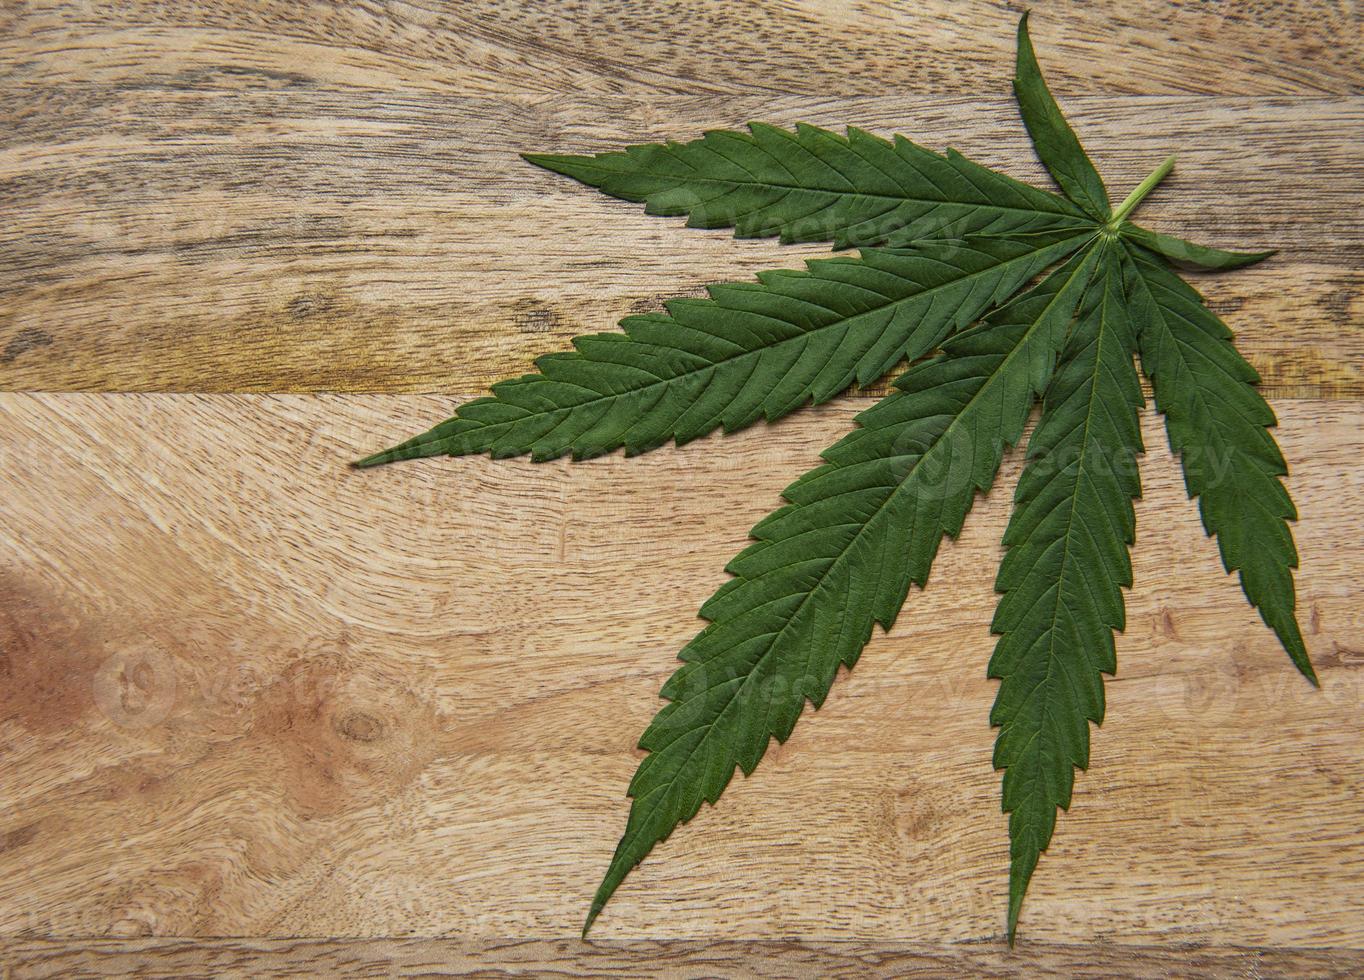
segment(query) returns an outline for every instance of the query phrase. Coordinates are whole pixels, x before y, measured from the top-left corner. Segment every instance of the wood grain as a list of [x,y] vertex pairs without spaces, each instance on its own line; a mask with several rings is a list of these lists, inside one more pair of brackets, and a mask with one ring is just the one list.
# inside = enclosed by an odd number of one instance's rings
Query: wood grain
[[96,978],[117,975],[186,980],[201,978],[278,976],[379,977],[396,975],[498,977],[507,975],[488,963],[522,974],[562,977],[638,977],[647,963],[650,976],[664,978],[708,976],[779,978],[934,977],[948,975],[994,978],[1016,977],[1023,961],[1037,974],[1104,980],[1117,976],[1349,978],[1364,970],[1364,954],[1357,950],[1227,949],[1150,947],[1114,945],[1070,946],[1021,942],[1017,953],[986,945],[776,941],[605,941],[586,944],[570,940],[473,943],[454,940],[226,940],[97,940],[75,943],[22,941],[0,944],[0,955],[10,964],[12,980]]
[[[461,459],[349,472],[344,461],[448,405],[440,396],[8,395],[0,397],[11,495],[3,516],[5,676],[0,712],[7,803],[0,854],[0,934],[16,935],[572,937],[623,819],[635,739],[658,706],[655,694],[746,530],[849,421],[856,405],[840,402],[772,426],[626,460],[618,455],[579,465]],[[1364,407],[1344,402],[1281,400],[1281,435],[1301,512],[1301,610],[1324,689],[1303,684],[1217,563],[1151,417],[1128,628],[1093,760],[1028,899],[1026,934],[1037,943],[1198,943],[1221,946],[1360,947],[1364,923],[1353,898],[1364,864],[1364,749],[1356,735],[1361,702],[1358,515],[1364,476],[1358,442]],[[874,637],[860,666],[760,769],[669,840],[632,876],[598,926],[599,938],[769,938],[913,942],[998,941],[1007,855],[988,725],[991,583],[1018,454],[889,636]]]
[[520,150],[592,151],[760,120],[899,132],[1046,186],[1008,95],[1017,7],[1003,2],[582,2],[15,0],[0,7],[0,676],[0,976],[755,975],[1353,976],[1364,972],[1364,746],[1357,737],[1364,692],[1364,554],[1364,32],[1356,2],[1033,4],[1033,32],[1049,80],[1118,195],[1174,150],[1179,169],[1141,208],[1149,227],[1229,247],[1278,247],[1270,263],[1197,282],[1266,379],[1299,506],[1300,609],[1323,688],[1307,688],[1219,566],[1150,416],[1135,575],[1106,724],[1028,899],[1019,948],[1001,943],[1008,852],[988,727],[991,589],[1018,453],[889,635],[878,635],[820,712],[638,868],[584,944],[576,930],[624,819],[636,737],[659,705],[655,694],[747,530],[866,403],[856,396],[757,431],[587,464],[437,460],[358,474],[343,463],[448,415],[455,403],[584,333],[713,283],[826,253],[686,229],[518,162]]
[[[254,0],[230,5],[198,0],[167,5],[151,0],[123,0],[116,4],[63,0],[28,0],[6,7],[3,54],[17,62],[25,79],[45,90],[62,76],[101,82],[189,77],[222,71],[225,60],[251,74],[317,77],[337,87],[406,88],[501,96],[509,92],[682,94],[947,92],[979,91],[1011,70],[1018,6],[1001,2],[849,3],[794,2],[737,8],[720,0],[681,0],[658,9],[621,0],[518,2],[514,0],[470,0],[460,3],[317,4],[304,7],[281,0]],[[1255,6],[1190,4],[1140,0],[1105,9],[1084,2],[1034,2],[1035,32],[1044,24],[1061,92],[1237,94],[1358,94],[1364,91],[1364,43],[1357,30],[1360,14],[1354,3],[1300,1]]]
[[[987,164],[1046,185],[1008,93],[1012,59],[1004,51],[948,85],[885,79],[875,96],[844,83],[791,90],[677,94],[637,85],[602,93],[556,81],[553,92],[525,89],[510,66],[498,92],[480,90],[457,59],[449,84],[422,85],[423,74],[336,75],[318,51],[303,58],[295,33],[276,33],[287,8],[258,3],[242,34],[224,33],[221,8],[188,5],[172,37],[156,26],[159,8],[128,15],[144,26],[117,28],[117,45],[96,44],[109,23],[73,38],[50,26],[0,44],[22,70],[0,103],[13,127],[0,138],[0,214],[11,240],[0,261],[0,389],[168,391],[439,391],[466,394],[527,370],[536,355],[704,286],[827,253],[824,247],[733,241],[726,232],[691,232],[519,161],[522,150],[592,151],[763,120],[905,133],[931,147],[954,146]],[[1123,81],[1105,68],[1065,104],[1115,190],[1128,188],[1171,150],[1181,154],[1178,172],[1141,210],[1152,227],[1228,246],[1281,249],[1271,265],[1207,283],[1273,395],[1364,396],[1364,233],[1356,204],[1364,195],[1364,97],[1303,87],[1284,97],[1116,97]],[[1075,24],[1039,10],[1036,28],[1045,58]],[[996,12],[997,42],[1007,43],[1014,19]],[[384,48],[413,58],[401,36]],[[850,32],[867,27],[855,16],[839,21]],[[510,6],[498,30],[515,33]],[[904,70],[929,62],[897,57]],[[949,63],[972,66],[968,50]],[[193,59],[171,67],[157,56]]]

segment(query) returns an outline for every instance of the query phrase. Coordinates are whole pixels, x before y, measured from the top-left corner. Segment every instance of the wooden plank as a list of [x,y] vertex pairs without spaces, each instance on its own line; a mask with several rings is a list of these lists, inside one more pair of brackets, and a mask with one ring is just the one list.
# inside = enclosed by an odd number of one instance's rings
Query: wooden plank
[[[276,85],[253,76],[213,74],[131,88],[53,88],[45,94],[57,111],[10,114],[18,129],[0,151],[0,213],[9,237],[0,269],[0,388],[11,390],[249,391],[353,390],[474,392],[496,380],[526,372],[539,353],[564,348],[575,334],[610,330],[624,314],[659,308],[663,299],[828,253],[824,247],[733,241],[726,232],[690,231],[521,162],[515,154],[528,148],[591,151],[761,119],[907,132],[931,146],[954,145],[985,162],[1045,185],[1006,89],[1003,64],[989,99],[573,96],[531,99]],[[1174,148],[1182,154],[1178,171],[1143,207],[1141,218],[1156,228],[1218,244],[1283,250],[1268,264],[1204,284],[1275,396],[1363,397],[1364,236],[1354,216],[1364,191],[1364,99],[1086,98],[1066,102],[1118,193]]]
[[[663,10],[618,0],[525,4],[512,0],[467,0],[458,4],[397,4],[306,8],[280,0],[251,0],[226,6],[202,0],[167,7],[150,0],[84,5],[76,17],[59,1],[33,0],[5,11],[0,56],[23,69],[19,80],[46,86],[46,77],[104,80],[180,79],[227,71],[258,75],[281,84],[312,77],[337,87],[409,88],[500,95],[510,91],[658,94],[977,92],[1009,76],[1018,8],[1002,2],[932,0],[914,4],[794,2],[739,12],[720,0],[682,0]],[[1043,0],[1032,5],[1035,29],[1055,52],[1049,63],[1062,91],[1224,94],[1342,94],[1364,92],[1364,53],[1358,10],[1350,4],[1300,2],[1269,7],[1178,5],[1149,0],[1107,6]]]
[[[773,426],[626,460],[616,455],[579,465],[460,459],[348,472],[344,461],[447,411],[442,396],[0,395],[7,504],[0,512],[0,772],[0,934],[13,937],[348,936],[573,937],[622,824],[636,737],[660,704],[654,695],[746,530],[849,422],[856,405],[844,400]],[[1130,615],[1094,756],[1028,898],[1023,931],[1029,942],[1344,947],[1364,946],[1364,821],[1358,522],[1364,484],[1363,407],[1343,401],[1282,400],[1276,406],[1300,512],[1300,609],[1324,687],[1303,683],[1218,566],[1151,416]],[[983,500],[891,634],[875,636],[859,666],[762,766],[655,851],[622,889],[595,929],[596,938],[783,939],[901,944],[999,940],[1008,860],[988,723],[991,584],[1019,453],[1012,453],[1000,488]]]
[[1085,946],[1048,945],[1022,942],[1011,952],[1000,945],[771,941],[674,941],[598,942],[529,940],[477,943],[450,939],[316,940],[143,940],[27,941],[0,943],[0,963],[8,967],[7,980],[125,976],[187,980],[196,978],[325,976],[338,978],[405,976],[501,976],[513,971],[528,975],[678,978],[704,976],[771,978],[828,978],[969,976],[983,978],[1013,978],[1021,971],[1077,978],[1149,977],[1153,976],[1295,978],[1355,977],[1364,969],[1364,952],[1353,950],[1311,950],[1240,948],[1167,948],[1104,943]]
[[[1217,566],[1152,418],[1130,620],[1093,761],[1029,896],[1019,950],[1000,942],[1007,857],[988,724],[991,585],[1018,454],[903,618],[795,735],[637,870],[584,945],[576,929],[623,820],[636,736],[660,704],[654,696],[743,535],[860,407],[855,397],[757,432],[588,465],[446,460],[359,474],[343,462],[450,414],[450,396],[0,394],[0,903],[0,976],[498,973],[802,975],[1359,975],[1364,944],[1360,640],[1364,241],[1356,214],[1364,183],[1364,34],[1355,4],[1197,5],[1138,0],[1120,5],[1036,2],[1033,28],[1050,80],[1118,193],[1175,149],[1180,169],[1142,208],[1149,225],[1226,246],[1281,248],[1270,264],[1199,283],[1266,378],[1300,502],[1301,606],[1324,689],[1308,690]],[[759,119],[898,131],[1045,185],[1008,96],[1017,9],[1001,2],[774,3],[741,15],[720,0],[338,4],[31,1],[0,6],[0,390],[183,392],[435,392],[466,397],[580,334],[719,281],[826,253],[687,230],[518,163],[521,149],[595,150]]]

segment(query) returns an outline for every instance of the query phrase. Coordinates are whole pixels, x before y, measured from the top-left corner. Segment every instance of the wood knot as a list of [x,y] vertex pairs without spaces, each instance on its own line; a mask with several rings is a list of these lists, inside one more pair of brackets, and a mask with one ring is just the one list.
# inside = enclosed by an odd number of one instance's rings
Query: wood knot
[[338,733],[344,737],[359,742],[373,742],[383,738],[384,726],[381,720],[363,711],[354,710],[337,717],[335,727]]

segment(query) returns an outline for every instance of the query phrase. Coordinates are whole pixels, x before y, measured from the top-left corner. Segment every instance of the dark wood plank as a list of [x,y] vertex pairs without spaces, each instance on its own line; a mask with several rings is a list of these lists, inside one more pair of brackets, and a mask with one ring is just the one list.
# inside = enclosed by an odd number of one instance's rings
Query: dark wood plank
[[[624,97],[472,98],[442,93],[345,89],[222,72],[181,81],[86,92],[54,85],[40,111],[19,112],[22,98],[8,97],[17,129],[0,155],[0,216],[10,237],[0,262],[0,388],[15,390],[242,391],[348,390],[476,392],[493,381],[528,371],[536,354],[564,348],[575,334],[612,329],[620,317],[721,282],[828,253],[824,247],[735,241],[726,233],[689,230],[519,161],[522,149],[595,150],[763,118],[906,132],[937,148],[949,144],[1020,177],[1043,181],[1002,79],[989,99]],[[1179,168],[1142,209],[1141,219],[1159,229],[1230,247],[1278,247],[1282,253],[1261,267],[1205,280],[1208,296],[1234,327],[1273,395],[1357,397],[1364,393],[1364,231],[1355,216],[1364,192],[1364,99],[1090,98],[1069,102],[1100,166],[1121,194],[1170,150],[1180,151]]]
[[[1019,6],[997,0],[927,0],[917,3],[784,3],[738,8],[721,0],[678,0],[661,7],[624,0],[464,0],[460,2],[300,5],[283,0],[250,0],[229,4],[200,0],[167,4],[146,0],[71,4],[53,0],[28,0],[5,10],[0,59],[16,62],[19,83],[45,88],[54,80],[75,76],[119,85],[192,81],[228,70],[287,83],[304,76],[330,85],[504,95],[511,93],[674,94],[982,94],[1010,78]],[[1063,94],[1347,94],[1364,92],[1364,48],[1357,5],[1326,0],[1300,0],[1258,5],[1183,3],[1144,0],[1102,5],[1067,0],[1032,2],[1035,32],[1053,52],[1048,67]]]

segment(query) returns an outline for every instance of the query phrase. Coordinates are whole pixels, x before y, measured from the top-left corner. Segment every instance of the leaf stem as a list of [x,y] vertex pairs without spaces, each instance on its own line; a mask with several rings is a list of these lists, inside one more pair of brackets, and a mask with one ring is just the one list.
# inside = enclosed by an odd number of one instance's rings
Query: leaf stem
[[1177,157],[1173,154],[1168,157],[1131,192],[1114,211],[1105,228],[1114,233],[1122,222],[1138,205],[1172,170]]

